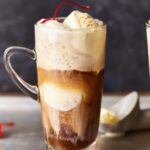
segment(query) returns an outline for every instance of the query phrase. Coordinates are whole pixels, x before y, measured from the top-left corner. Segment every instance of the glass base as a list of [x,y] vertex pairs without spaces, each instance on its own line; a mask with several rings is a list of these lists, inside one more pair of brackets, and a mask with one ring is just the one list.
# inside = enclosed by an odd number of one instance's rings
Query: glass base
[[[96,143],[96,142],[95,140],[92,144],[87,147],[83,149],[75,149],[78,150],[96,150],[94,147],[94,146]],[[56,149],[51,146],[46,144],[46,149],[49,150],[59,150],[61,149]],[[68,149],[68,150],[72,150],[70,149]],[[62,150],[63,150],[63,149],[62,148]],[[67,150],[67,149],[66,149],[66,150]]]

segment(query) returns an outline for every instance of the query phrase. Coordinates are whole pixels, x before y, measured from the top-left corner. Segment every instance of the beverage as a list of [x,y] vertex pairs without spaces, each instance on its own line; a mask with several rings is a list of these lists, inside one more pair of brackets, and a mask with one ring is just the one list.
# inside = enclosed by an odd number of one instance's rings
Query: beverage
[[[96,76],[94,72],[90,72],[84,73],[86,72],[72,71],[58,71],[60,70],[53,71],[49,71],[49,72],[39,68],[38,73],[41,80],[39,80],[39,86],[41,86],[40,95],[41,105],[42,109],[43,123],[45,126],[45,136],[47,144],[52,146],[56,148],[69,148],[67,149],[76,148],[84,148],[95,140],[97,133],[99,122],[99,118],[100,102],[101,94],[102,80],[103,72],[101,72]],[[80,97],[80,91],[87,93]],[[52,103],[53,100],[56,100],[57,102]],[[59,103],[58,101],[65,101],[64,103],[62,102]],[[92,93],[93,88],[96,90]],[[47,77],[43,75],[49,74]],[[60,94],[64,94],[64,97]],[[64,99],[67,97],[69,99]]]
[[[57,12],[60,7],[65,4],[72,4],[78,6],[83,9],[89,9],[89,6],[81,6],[74,2],[68,1],[64,1],[58,5],[54,14],[53,18],[41,19],[35,26],[35,51],[22,47],[10,47],[5,50],[4,59],[5,67],[12,79],[19,88],[34,99],[38,99],[40,101],[43,124],[45,135],[45,141],[49,150],[54,148],[61,150],[74,150],[86,148],[95,140],[98,132],[100,109],[104,68],[105,52],[106,26],[103,22],[97,19],[93,19],[89,14],[77,11],[73,11],[68,17],[64,18],[56,17]],[[11,65],[10,59],[12,55],[20,53],[36,61],[37,66],[38,86],[28,84],[24,80],[19,77]]]
[[35,48],[37,55],[38,84],[40,91],[40,98],[46,142],[47,144],[59,149],[77,149],[84,148],[91,144],[95,139],[97,135],[98,131],[99,122],[100,106],[100,102],[102,91],[102,87],[104,67],[104,63],[106,28],[104,24],[100,21],[96,20],[99,24],[97,28],[72,29],[68,29],[62,22],[64,22],[69,18],[66,18],[65,21],[61,18],[57,20],[58,22],[50,20],[46,23],[42,24],[43,20],[39,21],[35,28],[35,35],[36,43]]

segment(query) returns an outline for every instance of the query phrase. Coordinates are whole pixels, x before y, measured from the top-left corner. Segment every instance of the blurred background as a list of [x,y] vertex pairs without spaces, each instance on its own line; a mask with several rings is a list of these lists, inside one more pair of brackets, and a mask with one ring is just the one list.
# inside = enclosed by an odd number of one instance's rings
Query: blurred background
[[[144,92],[150,91],[150,80],[148,72],[148,66],[147,45],[146,38],[145,23],[150,17],[150,0],[82,0],[75,0],[80,3],[86,5],[91,5],[92,9],[88,12],[95,17],[104,21],[108,24],[107,40],[106,55],[106,64],[104,86],[104,92],[127,92],[133,90]],[[3,65],[3,61],[2,57],[5,49],[10,46],[24,46],[30,48],[34,48],[34,25],[39,19],[49,17],[53,15],[54,10],[56,6],[61,0],[0,0],[0,92],[21,92],[12,82],[5,70]],[[36,82],[36,72],[35,63],[27,58],[19,55],[13,58],[13,66],[17,71],[19,75],[23,77],[27,81],[33,84],[37,83]],[[60,16],[66,16],[73,10],[78,8],[70,6],[64,6],[59,13]]]

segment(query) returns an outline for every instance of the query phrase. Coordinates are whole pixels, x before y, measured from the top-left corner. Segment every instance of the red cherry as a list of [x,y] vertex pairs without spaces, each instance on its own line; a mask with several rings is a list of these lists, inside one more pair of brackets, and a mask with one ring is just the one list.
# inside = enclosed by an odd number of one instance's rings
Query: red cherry
[[71,5],[76,6],[84,10],[88,10],[92,8],[89,6],[83,6],[75,2],[71,1],[64,1],[60,3],[59,3],[55,9],[55,11],[53,15],[53,18],[48,18],[44,19],[41,23],[43,24],[50,20],[56,20],[59,9],[64,5],[68,4]]
[[0,139],[3,135],[3,132],[2,127],[3,127],[0,123]]

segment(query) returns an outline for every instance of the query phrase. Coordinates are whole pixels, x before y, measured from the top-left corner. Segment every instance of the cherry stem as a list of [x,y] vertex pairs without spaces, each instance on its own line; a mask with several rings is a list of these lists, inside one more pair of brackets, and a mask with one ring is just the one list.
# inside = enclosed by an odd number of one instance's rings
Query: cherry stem
[[71,5],[76,6],[84,10],[88,10],[92,8],[89,6],[83,6],[75,2],[71,1],[61,1],[63,2],[59,3],[55,9],[55,11],[53,15],[53,18],[49,18],[45,19],[41,22],[43,24],[48,21],[51,20],[56,20],[58,13],[59,9],[63,6],[67,4]]
[[63,6],[67,4],[75,6],[82,8],[80,9],[88,10],[92,7],[88,6],[83,6],[75,2],[71,1],[64,1],[59,4],[57,6],[54,13],[53,18],[55,19],[57,16],[59,9]]

